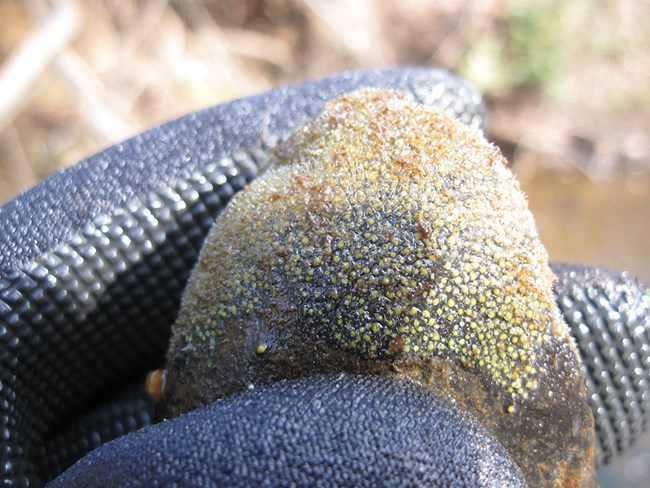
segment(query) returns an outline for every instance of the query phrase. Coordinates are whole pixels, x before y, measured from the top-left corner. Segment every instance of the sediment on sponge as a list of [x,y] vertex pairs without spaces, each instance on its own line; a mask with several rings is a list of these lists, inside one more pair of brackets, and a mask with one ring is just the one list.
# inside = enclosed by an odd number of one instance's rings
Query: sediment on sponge
[[[172,416],[231,393],[284,378],[343,372],[393,375],[411,378],[439,391],[473,413],[510,449],[515,449],[529,482],[574,475],[588,480],[593,433],[578,355],[557,310],[551,289],[554,278],[525,199],[500,152],[475,130],[438,111],[410,101],[398,93],[364,89],[330,103],[322,115],[304,126],[275,150],[273,166],[233,199],[210,232],[187,288],[168,352],[168,384],[163,411]],[[544,421],[530,426],[530,412],[543,412]],[[546,456],[544,466],[537,466],[534,456]]]

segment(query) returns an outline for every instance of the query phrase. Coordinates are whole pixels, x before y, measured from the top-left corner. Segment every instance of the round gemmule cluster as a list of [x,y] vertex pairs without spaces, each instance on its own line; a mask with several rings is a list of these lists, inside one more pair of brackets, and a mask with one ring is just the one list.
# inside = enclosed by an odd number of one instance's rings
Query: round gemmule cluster
[[[275,166],[234,199],[211,233],[185,300],[205,304],[183,312],[175,329],[185,344],[219,340],[229,322],[254,325],[267,317],[274,302],[290,303],[305,335],[321,337],[330,347],[348,350],[366,358],[409,355],[442,357],[488,372],[493,381],[515,395],[526,396],[537,387],[537,349],[549,336],[554,322],[559,321],[551,291],[552,276],[524,197],[497,149],[486,143],[478,133],[437,112],[388,92],[364,91],[332,103],[327,111],[277,150]],[[257,353],[272,351],[274,337],[255,346]]]

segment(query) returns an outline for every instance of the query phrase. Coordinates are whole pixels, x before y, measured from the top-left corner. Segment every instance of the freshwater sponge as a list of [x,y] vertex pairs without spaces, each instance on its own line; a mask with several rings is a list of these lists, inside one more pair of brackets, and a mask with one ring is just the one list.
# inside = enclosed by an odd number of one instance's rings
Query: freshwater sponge
[[524,196],[497,148],[486,142],[480,133],[435,110],[414,103],[391,91],[363,90],[332,102],[320,117],[306,125],[275,150],[272,167],[232,201],[210,233],[186,291],[168,354],[168,380],[162,412],[171,417],[235,392],[283,379],[325,373],[386,374],[409,378],[438,391],[476,417],[504,444],[534,486],[565,486],[568,482],[593,483],[593,421],[587,404],[580,360],[552,295],[553,276]]

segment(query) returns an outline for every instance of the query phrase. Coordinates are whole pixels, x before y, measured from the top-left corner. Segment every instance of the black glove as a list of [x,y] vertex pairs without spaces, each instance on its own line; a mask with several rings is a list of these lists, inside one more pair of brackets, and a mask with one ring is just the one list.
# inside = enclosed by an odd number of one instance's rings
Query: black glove
[[[0,402],[0,438],[2,479],[21,485],[37,485],[53,477],[86,452],[104,442],[150,423],[151,402],[128,389],[148,370],[162,366],[170,325],[175,317],[182,290],[209,227],[233,194],[245,186],[265,164],[267,151],[307,119],[319,114],[327,100],[365,86],[392,88],[408,93],[419,101],[451,110],[467,123],[483,125],[481,97],[445,72],[418,67],[347,74],[321,81],[284,88],[186,116],[109,149],[49,179],[0,209],[0,350],[2,355]],[[82,464],[61,483],[71,482],[86,465],[85,476],[95,484],[104,475],[124,476],[112,482],[151,483],[154,478],[181,481],[192,473],[183,460],[229,485],[232,478],[219,478],[222,467],[204,468],[201,458],[230,444],[215,438],[174,443],[179,434],[206,420],[215,432],[230,428],[238,441],[221,458],[244,471],[233,471],[243,485],[257,480],[251,473],[274,466],[272,484],[309,483],[326,475],[344,481],[363,466],[377,465],[387,478],[362,477],[347,484],[386,479],[396,485],[406,468],[425,472],[418,480],[428,481],[427,474],[445,476],[461,485],[479,480],[501,486],[510,478],[516,487],[519,471],[496,446],[490,452],[480,456],[478,438],[493,446],[490,436],[452,409],[438,439],[428,437],[427,451],[440,451],[442,458],[408,459],[394,455],[403,450],[407,431],[394,431],[394,450],[388,449],[382,464],[371,456],[382,443],[360,441],[350,426],[363,424],[368,431],[390,432],[383,416],[356,416],[341,422],[332,435],[350,431],[360,458],[348,465],[335,462],[344,444],[326,443],[312,451],[295,448],[324,432],[350,400],[350,389],[359,387],[369,402],[381,397],[377,410],[402,409],[420,436],[426,419],[421,391],[407,385],[381,386],[391,392],[404,388],[412,403],[379,395],[374,379],[332,378],[271,387],[240,397],[126,441],[93,464]],[[609,390],[593,390],[600,400],[611,404],[611,384],[633,405],[613,405],[626,415],[627,436],[621,442],[615,430],[606,431],[605,458],[624,446],[641,428],[648,402],[648,292],[629,279],[608,275],[599,283],[589,279],[571,291],[606,294],[612,308],[623,309],[617,322],[596,324],[620,332],[618,324],[634,318],[638,334],[630,338],[641,369],[628,365],[609,377]],[[277,452],[268,452],[261,465],[237,465],[237,453],[268,445],[242,433],[262,429],[255,405],[265,394],[271,409],[283,407],[282,395],[290,395],[296,408],[332,389],[331,407],[322,419],[303,428],[305,440],[289,438],[279,425],[275,431],[287,441],[286,453],[295,452],[301,465],[325,463],[334,471],[314,472],[314,478],[299,478],[305,473],[290,461],[281,466],[273,464]],[[449,464],[444,442],[464,438],[468,454]],[[600,309],[588,308],[571,318],[588,322]],[[573,270],[566,273],[568,286],[587,272]],[[446,409],[431,396],[426,412]],[[227,423],[235,415],[247,420],[239,424]],[[143,456],[149,456],[149,468],[139,468]],[[154,445],[159,447],[160,458],[147,451]],[[620,354],[627,359],[631,353],[623,348]],[[568,304],[578,311],[580,300]],[[585,341],[587,351],[597,340]],[[484,465],[470,460],[483,457]]]

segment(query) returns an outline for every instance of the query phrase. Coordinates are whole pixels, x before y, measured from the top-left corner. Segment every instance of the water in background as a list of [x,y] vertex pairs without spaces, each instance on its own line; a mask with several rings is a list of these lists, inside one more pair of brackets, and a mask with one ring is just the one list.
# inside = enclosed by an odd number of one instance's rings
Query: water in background
[[650,285],[650,175],[610,181],[592,181],[583,176],[549,172],[541,172],[521,184],[528,197],[530,207],[535,217],[542,240],[548,250],[551,261],[564,261],[604,266],[621,271],[626,271]]

